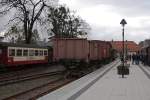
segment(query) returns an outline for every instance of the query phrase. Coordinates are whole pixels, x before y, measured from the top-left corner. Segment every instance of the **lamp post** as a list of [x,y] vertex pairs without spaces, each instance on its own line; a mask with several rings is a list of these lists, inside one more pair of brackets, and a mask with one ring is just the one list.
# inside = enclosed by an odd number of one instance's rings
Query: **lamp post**
[[128,42],[126,39],[126,59],[128,59],[128,44],[127,46]]
[[124,78],[124,72],[123,74],[124,66],[124,58],[125,60],[124,55],[124,28],[125,24],[126,24],[128,23],[124,20],[126,19],[122,19],[120,23],[122,26],[123,27],[122,32],[123,41],[122,42],[122,51],[123,49],[122,53],[123,51],[122,58],[123,56],[123,61],[122,74],[122,78]]

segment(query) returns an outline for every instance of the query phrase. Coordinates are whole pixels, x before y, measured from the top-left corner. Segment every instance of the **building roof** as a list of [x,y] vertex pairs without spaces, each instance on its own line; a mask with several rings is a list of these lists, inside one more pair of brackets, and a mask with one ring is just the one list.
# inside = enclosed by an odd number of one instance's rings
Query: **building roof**
[[[128,41],[126,42],[125,40],[124,44],[125,42],[125,47],[124,45],[125,49],[127,46],[128,51],[131,52],[138,52],[140,50],[140,46],[138,45],[133,41]],[[111,41],[111,42],[113,49],[117,50],[118,52],[122,52],[122,47],[123,47],[122,43],[124,42],[121,41]]]

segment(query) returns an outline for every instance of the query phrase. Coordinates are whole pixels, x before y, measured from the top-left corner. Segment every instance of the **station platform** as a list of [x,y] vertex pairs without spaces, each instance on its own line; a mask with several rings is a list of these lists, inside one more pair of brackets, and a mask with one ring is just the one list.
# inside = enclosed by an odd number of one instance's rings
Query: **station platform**
[[[64,99],[62,98],[56,98],[54,99],[51,94],[49,94],[43,97],[39,98],[39,100],[150,100],[150,70],[149,70],[145,67],[141,65],[132,65],[131,63],[130,68],[130,74],[126,76],[124,77],[126,78],[122,78],[122,76],[118,75],[117,72],[117,66],[115,65],[106,73],[93,84],[90,86],[85,88],[88,88],[84,91],[81,91],[77,94],[72,97],[73,96]],[[56,93],[55,96],[57,96]]]

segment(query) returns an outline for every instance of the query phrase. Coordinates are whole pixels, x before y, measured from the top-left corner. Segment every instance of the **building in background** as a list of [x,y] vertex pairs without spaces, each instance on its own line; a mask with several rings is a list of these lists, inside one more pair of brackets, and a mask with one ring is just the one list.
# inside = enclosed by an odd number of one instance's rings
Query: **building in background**
[[146,39],[146,40],[140,42],[139,45],[140,47],[144,48],[150,46],[150,39]]
[[[139,52],[141,47],[138,45],[133,41],[126,41],[125,40],[124,45],[125,50],[124,50],[126,54],[130,55],[135,54]],[[115,50],[117,50],[115,51],[119,54],[118,55],[122,54],[122,53],[123,49],[122,51],[123,46],[122,48],[123,44],[122,46],[122,41],[111,41],[112,48]]]

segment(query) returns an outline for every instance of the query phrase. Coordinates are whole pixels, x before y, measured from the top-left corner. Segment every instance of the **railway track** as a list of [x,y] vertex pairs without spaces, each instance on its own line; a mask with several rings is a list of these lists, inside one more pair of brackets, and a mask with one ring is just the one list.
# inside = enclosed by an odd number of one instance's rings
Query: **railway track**
[[60,74],[64,73],[62,72],[64,71],[59,71],[55,72],[45,73],[32,75],[24,76],[18,77],[20,76],[16,77],[10,77],[4,78],[0,80],[0,86],[2,86],[15,83],[19,82],[28,81],[26,80],[31,80],[44,77],[49,76]]
[[9,77],[17,77],[23,75],[25,76],[27,74],[33,74],[31,73],[35,74],[33,73],[38,73],[42,71],[48,70],[55,67],[58,67],[58,71],[60,67],[60,65],[56,65],[50,66],[52,65],[46,65],[36,66],[36,68],[33,64],[33,67],[32,65],[30,69],[30,66],[25,66],[29,68],[18,69],[20,70],[9,71],[4,73],[0,73],[0,80],[5,79]]
[[52,75],[61,74],[64,70],[65,69],[61,66],[59,65],[56,65],[52,66],[42,66],[34,67],[22,70],[23,69],[19,70],[10,72],[2,74],[0,74],[0,86],[11,84],[22,81],[24,81],[38,78]]
[[76,79],[67,79],[61,78],[56,80],[45,84],[31,89],[17,94],[6,98],[2,100],[35,100],[40,97],[46,94],[59,88],[75,80]]

